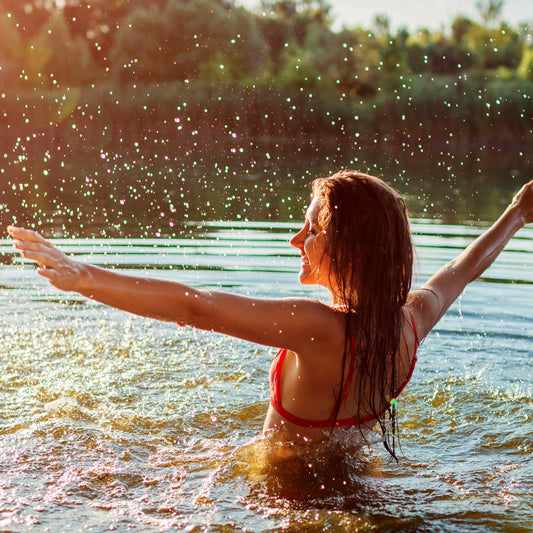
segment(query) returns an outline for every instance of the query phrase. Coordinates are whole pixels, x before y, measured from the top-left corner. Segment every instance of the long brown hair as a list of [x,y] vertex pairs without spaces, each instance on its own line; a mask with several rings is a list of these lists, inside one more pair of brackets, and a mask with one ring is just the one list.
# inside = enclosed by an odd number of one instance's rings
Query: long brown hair
[[[361,417],[369,413],[377,418],[383,433],[385,447],[395,459],[395,439],[397,428],[395,405],[389,401],[395,398],[400,387],[397,371],[398,366],[396,358],[401,338],[403,315],[402,310],[410,290],[413,264],[413,250],[406,206],[399,193],[381,179],[360,172],[343,170],[329,177],[316,179],[312,184],[312,193],[323,201],[318,223],[326,232],[326,252],[331,262],[330,278],[335,288],[334,301],[346,312],[347,335],[353,336],[356,348],[355,373],[357,377],[355,414]],[[349,350],[345,349],[342,368],[341,385],[344,380],[344,372]],[[337,413],[340,406],[340,393],[337,402]]]

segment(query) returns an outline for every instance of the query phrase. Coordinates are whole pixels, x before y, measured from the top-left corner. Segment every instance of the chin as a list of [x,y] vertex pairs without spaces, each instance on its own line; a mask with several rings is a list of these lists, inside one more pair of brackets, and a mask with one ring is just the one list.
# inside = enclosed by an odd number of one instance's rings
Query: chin
[[299,283],[303,285],[311,285],[316,284],[316,282],[313,278],[306,274],[300,274],[298,277]]

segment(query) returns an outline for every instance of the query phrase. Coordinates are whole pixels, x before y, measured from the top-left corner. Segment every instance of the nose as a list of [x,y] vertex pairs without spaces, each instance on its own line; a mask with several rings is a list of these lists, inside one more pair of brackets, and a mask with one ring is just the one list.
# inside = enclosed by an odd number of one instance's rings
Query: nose
[[289,241],[291,245],[299,249],[303,249],[303,245],[305,240],[306,229],[305,225],[301,230],[292,237]]

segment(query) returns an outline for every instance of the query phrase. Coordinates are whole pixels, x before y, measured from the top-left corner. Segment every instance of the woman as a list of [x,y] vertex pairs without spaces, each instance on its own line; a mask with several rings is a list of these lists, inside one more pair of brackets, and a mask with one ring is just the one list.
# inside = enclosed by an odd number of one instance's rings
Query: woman
[[301,254],[300,283],[323,285],[331,294],[330,304],[303,298],[260,299],[216,291],[195,289],[179,283],[132,277],[78,262],[66,256],[36,232],[11,226],[7,230],[25,257],[39,263],[38,273],[59,289],[76,292],[105,304],[140,315],[222,333],[264,345],[282,347],[271,366],[271,400],[263,430],[280,441],[303,442],[320,442],[336,427],[372,428],[379,423],[386,448],[395,457],[395,402],[414,370],[417,347],[469,282],[477,278],[493,262],[510,238],[525,224],[533,221],[533,181],[524,186],[497,222],[455,259],[445,266],[419,289],[410,291],[413,255],[406,209],[398,193],[380,179],[354,171],[342,171],[330,177],[315,180],[312,186],[313,194],[303,228],[290,241]]

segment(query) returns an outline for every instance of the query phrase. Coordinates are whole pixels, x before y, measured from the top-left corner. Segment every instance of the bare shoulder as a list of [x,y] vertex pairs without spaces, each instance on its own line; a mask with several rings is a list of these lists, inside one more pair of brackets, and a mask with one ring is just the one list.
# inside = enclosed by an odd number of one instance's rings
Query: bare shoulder
[[212,330],[260,344],[285,348],[298,353],[304,353],[318,345],[326,345],[337,335],[340,328],[338,313],[328,305],[317,300],[299,297],[263,299],[215,291],[210,291],[206,296],[197,298],[204,304],[200,304],[200,318],[196,317],[191,325],[203,329]]
[[404,345],[409,353],[414,354],[418,345],[419,345],[422,339],[420,335],[420,317],[421,309],[417,306],[420,302],[416,300],[416,295],[414,301],[410,300],[403,308],[403,312],[404,318],[402,330],[402,336],[405,341]]
[[331,354],[343,350],[346,331],[346,322],[345,313],[327,304],[313,299],[295,298],[283,300],[289,306],[290,312],[298,323],[297,328],[293,328],[294,336],[291,340],[291,344],[295,347],[294,351],[302,358],[323,358],[325,354]]
[[428,286],[425,286],[410,292],[407,303],[404,308],[415,326],[418,341],[421,342],[431,330],[435,323],[440,319],[446,308],[445,303],[440,295]]
[[329,305],[314,299],[298,298],[286,300],[291,307],[293,312],[297,314],[304,319],[305,324],[303,328],[313,340],[313,347],[318,343],[330,344],[334,340],[340,338],[344,339],[345,333],[345,314]]

